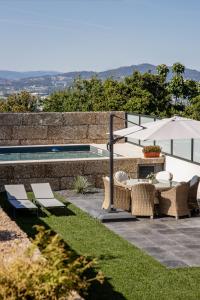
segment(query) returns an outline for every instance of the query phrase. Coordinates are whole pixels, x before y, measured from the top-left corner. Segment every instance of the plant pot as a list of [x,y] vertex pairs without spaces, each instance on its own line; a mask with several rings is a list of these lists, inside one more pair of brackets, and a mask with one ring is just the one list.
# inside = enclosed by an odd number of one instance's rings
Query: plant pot
[[159,157],[160,156],[160,152],[144,152],[144,157],[146,158],[150,158]]

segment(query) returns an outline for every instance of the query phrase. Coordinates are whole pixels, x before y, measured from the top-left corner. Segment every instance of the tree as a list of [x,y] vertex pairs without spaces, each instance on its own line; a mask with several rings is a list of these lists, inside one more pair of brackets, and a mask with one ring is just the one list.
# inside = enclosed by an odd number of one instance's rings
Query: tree
[[160,64],[162,65],[158,65],[156,69],[157,69],[158,74],[163,81],[164,83],[166,80],[167,76],[169,72],[169,68],[164,64]]
[[104,85],[105,106],[105,110],[123,110],[124,105],[127,103],[129,97],[127,88],[123,81],[121,82],[119,82],[111,78],[105,80]]
[[198,84],[196,81],[190,80],[186,80],[184,81],[183,94],[183,98],[188,100],[189,101],[193,98],[197,97],[199,95]]
[[63,112],[64,110],[64,102],[66,101],[66,97],[68,100],[68,94],[64,91],[59,91],[55,92],[48,97],[44,99],[42,104],[43,108],[43,111],[50,112]]
[[191,98],[190,105],[186,107],[184,112],[184,116],[187,117],[198,120],[200,120],[200,95],[198,95],[198,96],[192,99]]
[[124,108],[125,108],[126,111],[131,112],[139,113],[144,114],[152,114],[152,108],[153,98],[152,94],[139,88],[135,90],[134,95],[129,99]]
[[9,95],[7,99],[8,100],[4,100],[0,101],[0,111],[3,112],[33,112],[37,111],[38,103],[38,98],[32,95],[28,92],[26,91],[22,91],[22,92],[15,94]]
[[173,77],[170,82],[168,87],[170,92],[174,95],[175,99],[175,105],[177,102],[179,98],[183,97],[184,85],[184,80],[182,74],[184,73],[185,69],[184,65],[183,65],[179,63],[174,63],[172,67]]
[[174,63],[172,67],[172,71],[175,75],[179,76],[177,75],[182,75],[185,71],[185,66],[178,62],[176,63]]

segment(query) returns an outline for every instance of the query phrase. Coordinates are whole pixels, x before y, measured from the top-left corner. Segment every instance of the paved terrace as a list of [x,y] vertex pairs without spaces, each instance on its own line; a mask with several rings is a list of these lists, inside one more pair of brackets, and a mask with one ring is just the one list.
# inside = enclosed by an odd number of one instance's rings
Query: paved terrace
[[[142,147],[128,143],[116,143],[114,146],[114,153],[125,157],[140,158],[144,158],[143,152],[142,151]],[[107,145],[105,144],[91,144],[94,146],[101,149],[105,150],[107,149]]]
[[[104,223],[105,226],[135,246],[141,249],[152,256],[162,264],[170,268],[194,266],[200,266],[200,216],[189,218],[184,218],[177,220],[172,217],[164,217],[151,220],[148,218],[131,218],[131,220],[126,219],[125,221],[112,221]],[[59,192],[72,203],[95,218],[101,219],[102,214],[105,213],[101,210],[101,206],[103,199],[103,190],[99,190],[95,193],[89,193],[84,195],[76,194],[72,191],[65,191],[67,190]],[[123,212],[117,214],[121,214],[123,219]]]

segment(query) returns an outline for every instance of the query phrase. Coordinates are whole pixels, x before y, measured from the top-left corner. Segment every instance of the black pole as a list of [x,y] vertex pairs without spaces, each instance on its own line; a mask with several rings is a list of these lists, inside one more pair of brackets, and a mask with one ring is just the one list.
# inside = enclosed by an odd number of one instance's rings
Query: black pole
[[113,132],[113,123],[114,113],[112,112],[110,113],[109,128],[109,159],[109,168],[110,186],[110,212],[113,208],[113,194],[114,190],[113,175],[113,147],[114,143]]
[[[109,168],[110,186],[110,206],[108,210],[110,211],[114,211],[115,210],[113,204],[114,189],[113,170],[114,163],[113,156],[113,148],[115,143],[119,140],[125,137],[123,136],[119,138],[114,138],[113,133],[113,123],[114,117],[118,118],[127,122],[127,120],[123,118],[116,115],[115,114],[114,112],[110,112],[109,127],[109,141],[107,145],[107,149],[109,150]],[[130,123],[131,123],[140,127],[143,129],[145,129],[145,127],[130,121]]]

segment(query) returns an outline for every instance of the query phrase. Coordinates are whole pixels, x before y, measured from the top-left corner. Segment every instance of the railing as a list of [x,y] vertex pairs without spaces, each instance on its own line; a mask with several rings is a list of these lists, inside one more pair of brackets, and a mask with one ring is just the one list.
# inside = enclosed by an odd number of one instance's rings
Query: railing
[[[200,165],[200,139],[194,139],[174,140],[152,141],[147,141],[143,142],[139,140],[135,140],[130,138],[127,138],[127,142],[142,146],[147,145],[160,145],[162,148],[162,152],[163,152],[168,155],[175,157]],[[159,120],[157,117],[138,114],[130,113],[126,113],[127,127],[130,127],[134,125],[129,122],[130,121],[140,125],[143,123],[152,122]]]

